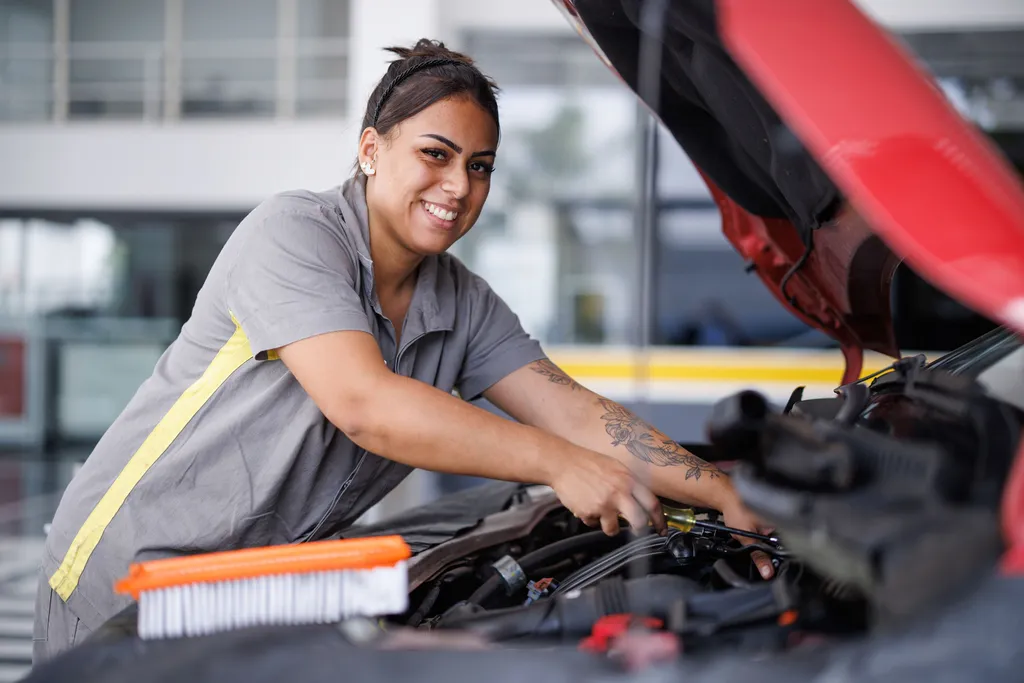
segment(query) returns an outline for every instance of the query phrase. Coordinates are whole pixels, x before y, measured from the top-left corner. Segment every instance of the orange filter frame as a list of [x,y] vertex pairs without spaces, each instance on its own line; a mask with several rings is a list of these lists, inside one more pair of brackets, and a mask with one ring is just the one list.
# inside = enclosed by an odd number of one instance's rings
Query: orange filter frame
[[128,576],[115,583],[115,592],[129,594],[137,601],[141,592],[197,583],[211,583],[275,575],[351,570],[362,570],[394,565],[412,556],[409,547],[400,536],[378,537],[319,541],[301,544],[253,548],[155,560],[130,565]]

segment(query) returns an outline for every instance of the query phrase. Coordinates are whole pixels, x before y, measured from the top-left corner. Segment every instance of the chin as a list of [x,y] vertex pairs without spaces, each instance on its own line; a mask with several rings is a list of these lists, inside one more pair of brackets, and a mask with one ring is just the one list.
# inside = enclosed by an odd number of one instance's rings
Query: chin
[[429,256],[438,255],[444,253],[451,247],[454,242],[449,240],[441,240],[424,238],[411,241],[410,246],[414,252],[423,256]]

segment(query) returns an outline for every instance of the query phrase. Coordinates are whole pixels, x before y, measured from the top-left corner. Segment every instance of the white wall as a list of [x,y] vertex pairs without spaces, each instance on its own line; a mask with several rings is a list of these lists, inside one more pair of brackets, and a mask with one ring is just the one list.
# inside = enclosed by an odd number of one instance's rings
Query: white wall
[[412,45],[420,38],[437,36],[438,0],[352,0],[351,66],[349,95],[350,115],[356,126],[361,122],[369,96],[389,65],[396,56],[382,49],[386,47]]
[[452,34],[465,29],[480,29],[539,32],[573,33],[573,29],[563,17],[551,0],[441,0],[439,8],[442,14],[439,29]]
[[948,29],[965,30],[983,28],[1001,28],[1024,27],[1024,0],[853,0],[855,4],[881,24],[897,30],[939,30]]
[[235,122],[162,125],[110,123],[0,127],[0,207],[91,209],[247,210],[272,193],[295,188],[325,189],[341,182],[348,173],[354,159],[358,130],[343,120],[283,124]]

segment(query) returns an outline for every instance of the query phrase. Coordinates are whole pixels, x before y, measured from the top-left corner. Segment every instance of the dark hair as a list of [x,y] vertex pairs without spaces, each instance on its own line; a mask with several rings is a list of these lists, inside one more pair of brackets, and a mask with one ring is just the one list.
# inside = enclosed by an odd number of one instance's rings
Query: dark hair
[[394,126],[411,117],[438,101],[458,96],[470,97],[492,116],[500,138],[500,125],[496,98],[497,86],[493,80],[481,73],[469,56],[448,49],[442,42],[422,38],[412,48],[390,47],[385,50],[395,53],[400,58],[392,61],[384,76],[370,95],[361,129],[373,126],[384,137]]

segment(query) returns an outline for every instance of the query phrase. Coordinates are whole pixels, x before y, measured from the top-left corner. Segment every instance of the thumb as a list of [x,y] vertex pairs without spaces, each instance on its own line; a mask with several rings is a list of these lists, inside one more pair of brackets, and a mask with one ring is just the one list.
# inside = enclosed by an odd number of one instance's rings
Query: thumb
[[[761,550],[756,550],[751,553],[751,559],[757,568],[759,573],[763,579],[767,580],[772,578],[774,574],[774,567],[769,556]],[[753,539],[746,539],[749,544]]]

